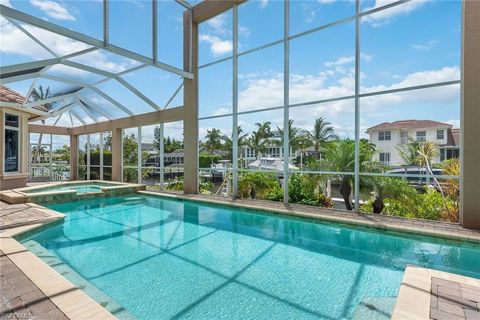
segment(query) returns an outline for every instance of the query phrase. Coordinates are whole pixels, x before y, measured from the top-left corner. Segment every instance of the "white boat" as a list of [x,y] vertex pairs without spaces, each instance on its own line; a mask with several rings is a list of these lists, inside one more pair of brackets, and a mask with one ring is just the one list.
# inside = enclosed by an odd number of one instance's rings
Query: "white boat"
[[[267,157],[263,157],[261,158],[256,160],[248,164],[248,168],[252,170],[268,170],[272,171],[283,172],[284,168],[284,164],[283,160],[279,158]],[[291,170],[298,170],[298,167],[295,166],[289,163],[288,166],[290,171]]]
[[230,160],[219,160],[218,163],[214,164],[211,165],[211,175],[214,177],[224,177],[224,175],[227,171],[231,171],[232,169],[232,165]]

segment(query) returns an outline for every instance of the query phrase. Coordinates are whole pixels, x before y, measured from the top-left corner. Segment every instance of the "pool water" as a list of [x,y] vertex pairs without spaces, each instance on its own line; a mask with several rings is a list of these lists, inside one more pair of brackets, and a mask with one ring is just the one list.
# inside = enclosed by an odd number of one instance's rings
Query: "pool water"
[[157,319],[349,319],[357,316],[362,301],[372,304],[388,302],[378,318],[387,319],[400,286],[405,265],[418,265],[480,278],[480,246],[418,236],[405,236],[368,229],[290,218],[253,211],[150,196],[129,195],[121,197],[100,198],[50,205],[50,208],[66,214],[65,221],[18,239],[28,248],[40,247],[49,254],[37,254],[77,285],[87,282],[113,300],[108,306],[121,305],[128,312],[112,312],[120,318]]
[[108,185],[86,184],[77,185],[71,184],[66,185],[52,186],[51,186],[43,188],[40,188],[23,191],[26,194],[33,194],[45,192],[63,191],[68,190],[73,190],[77,192],[75,193],[82,193],[101,192],[101,188]]

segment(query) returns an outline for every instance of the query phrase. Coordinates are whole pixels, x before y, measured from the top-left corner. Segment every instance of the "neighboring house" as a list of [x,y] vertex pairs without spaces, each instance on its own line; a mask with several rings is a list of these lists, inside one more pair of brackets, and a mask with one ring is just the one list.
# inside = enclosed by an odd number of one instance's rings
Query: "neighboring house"
[[428,141],[436,143],[439,147],[439,151],[434,161],[438,163],[445,160],[459,157],[460,139],[460,130],[452,128],[451,124],[428,120],[403,120],[392,122],[385,122],[369,128],[365,131],[369,136],[370,142],[376,145],[377,151],[375,159],[387,165],[394,166],[399,166],[404,165],[398,148],[409,143],[409,138],[418,141]]
[[184,149],[177,149],[172,152],[164,154],[164,161],[165,165],[176,164],[183,164],[184,162]]
[[[247,166],[249,163],[258,159],[261,157],[275,158],[282,159],[283,157],[283,147],[281,144],[281,140],[282,138],[277,130],[272,132],[273,136],[267,139],[270,141],[265,145],[265,149],[260,155],[255,153],[257,152],[248,146],[242,147],[241,156],[245,163],[244,165]],[[294,153],[290,147],[290,161],[293,161],[298,155],[296,150]]]

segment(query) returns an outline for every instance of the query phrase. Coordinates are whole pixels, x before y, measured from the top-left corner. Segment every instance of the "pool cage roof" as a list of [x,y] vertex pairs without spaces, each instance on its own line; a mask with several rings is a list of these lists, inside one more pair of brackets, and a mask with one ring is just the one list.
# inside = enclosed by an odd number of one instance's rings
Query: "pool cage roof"
[[[110,6],[118,4],[104,0],[100,5],[100,37],[95,37],[26,13],[16,8],[17,3],[13,2],[13,6],[0,5],[0,40],[2,48],[0,64],[0,84],[24,97],[24,101],[1,99],[0,105],[30,112],[35,115],[30,121],[34,123],[66,127],[73,127],[131,116],[183,105],[183,78],[193,78],[192,72],[183,70],[183,15],[186,10],[192,10],[194,4],[183,0],[177,0],[168,3],[170,15],[175,15],[177,45],[172,53],[178,57],[167,62],[160,61],[159,53],[163,45],[168,46],[168,43],[159,43],[159,32],[165,24],[159,25],[159,21],[162,17],[158,6],[165,4],[155,0],[150,3],[147,33],[140,38],[148,42],[149,52],[133,50],[129,47],[113,44],[110,40]],[[130,44],[138,39],[129,39]]]

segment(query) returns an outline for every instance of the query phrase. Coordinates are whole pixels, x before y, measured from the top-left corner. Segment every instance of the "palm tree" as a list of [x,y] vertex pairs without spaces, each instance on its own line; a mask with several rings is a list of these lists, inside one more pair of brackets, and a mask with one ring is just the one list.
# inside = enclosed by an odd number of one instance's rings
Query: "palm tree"
[[[292,150],[292,153],[300,147],[301,138],[300,140],[301,135],[300,132],[301,132],[299,128],[293,126],[294,119],[289,119],[288,124],[288,138],[290,147]],[[284,130],[281,128],[277,126],[277,128],[279,135],[281,139],[278,143],[278,144],[283,146],[283,144]]]
[[333,140],[339,138],[334,132],[334,128],[330,125],[331,123],[327,121],[322,117],[314,119],[314,124],[312,132],[306,132],[307,137],[311,140],[314,146],[315,152],[318,153],[321,147],[325,142]]
[[[204,143],[205,148],[206,148],[210,155],[213,155],[214,151],[218,149],[222,146],[221,143],[221,139],[222,137],[220,129],[212,128],[212,130],[207,130],[207,134],[205,138],[206,140]],[[211,165],[213,161],[213,157],[211,157]]]
[[265,139],[272,137],[273,135],[271,131],[271,122],[267,121],[268,122],[260,123],[255,123],[256,127],[257,125],[257,133]]
[[421,166],[425,166],[427,170],[429,175],[433,177],[433,179],[441,194],[444,199],[444,193],[442,188],[439,182],[433,173],[432,168],[432,164],[431,166],[433,160],[436,156],[438,152],[438,146],[433,142],[427,141],[421,143],[417,151],[417,158],[416,162]]
[[[342,140],[337,140],[328,145],[326,151],[324,159],[319,162],[320,166],[320,169],[324,169],[337,172],[353,172],[355,169],[355,141],[350,139],[346,139]],[[354,177],[349,174],[337,174],[340,181],[340,192],[342,195],[347,210],[352,210],[352,204],[350,199]],[[375,149],[374,145],[370,143],[367,139],[360,139],[360,154],[359,159],[361,169],[368,163],[371,162]]]
[[42,146],[37,146],[39,145],[32,147],[32,156],[36,157],[36,162],[39,163],[40,163],[40,158],[46,154],[46,148]]
[[[237,128],[237,141],[238,151],[242,150],[241,149],[246,143],[247,134],[243,134],[243,130],[240,125]],[[229,152],[229,153],[232,157],[233,145],[233,134],[232,132],[232,137],[226,136],[228,135],[223,135],[221,139],[222,139],[224,143],[223,146],[224,149]],[[241,155],[241,152],[239,152],[239,155]]]
[[268,121],[263,123],[255,123],[257,130],[252,132],[250,136],[246,142],[244,143],[254,151],[258,159],[265,150],[267,145],[270,141],[268,140],[274,135],[271,131],[271,122]]
[[396,147],[399,152],[399,154],[405,164],[405,165],[410,166],[417,165],[418,155],[418,151],[421,143],[411,138],[408,138],[408,143],[405,145],[400,147]]
[[258,131],[253,131],[250,136],[246,142],[246,143],[254,152],[257,157],[257,159],[260,158],[261,154],[265,151],[268,140],[264,138],[264,134]]
[[[41,84],[38,88],[33,88],[30,96],[31,96],[34,101],[39,101],[47,99],[51,97],[50,89],[48,86],[45,91],[42,86]],[[36,151],[40,151],[40,148],[43,136],[43,133],[41,133],[40,132]],[[43,104],[43,106],[47,111],[48,113],[52,108],[53,110],[53,104],[49,103],[45,103],[47,104]],[[38,162],[40,162],[40,157],[41,157],[40,153],[36,153],[37,161]],[[42,124],[45,124],[45,120],[41,119]]]

